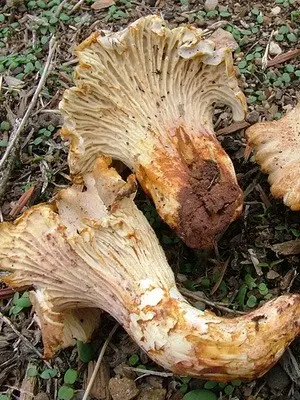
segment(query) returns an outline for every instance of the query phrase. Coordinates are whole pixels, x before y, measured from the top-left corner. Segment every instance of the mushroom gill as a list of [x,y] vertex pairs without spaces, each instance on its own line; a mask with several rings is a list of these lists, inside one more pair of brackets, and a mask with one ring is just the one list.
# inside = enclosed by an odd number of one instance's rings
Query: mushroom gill
[[212,248],[217,235],[225,230],[231,222],[240,215],[242,208],[242,193],[238,185],[232,163],[214,135],[212,119],[214,106],[221,104],[230,106],[235,120],[243,120],[246,107],[245,98],[238,86],[233,65],[231,50],[233,43],[228,33],[213,35],[208,39],[202,30],[189,26],[169,30],[159,16],[149,16],[140,19],[122,31],[114,33],[96,32],[76,48],[76,52],[79,62],[74,79],[76,86],[64,93],[60,108],[66,119],[61,133],[70,140],[69,165],[75,180],[80,181],[82,175],[91,170],[95,159],[102,154],[120,160],[134,172],[146,193],[151,196],[160,215],[190,247]]
[[[267,303],[257,310],[245,315],[230,319],[217,316],[208,311],[200,311],[192,307],[182,296],[177,289],[172,271],[152,229],[146,219],[133,202],[135,187],[134,177],[130,176],[126,184],[112,168],[108,168],[109,160],[103,158],[96,161],[94,170],[83,175],[84,186],[79,185],[60,191],[54,204],[34,206],[13,223],[1,223],[0,228],[0,264],[2,269],[8,271],[3,280],[14,288],[33,284],[37,292],[42,294],[44,313],[49,306],[48,320],[55,313],[63,313],[71,309],[82,307],[100,308],[110,313],[150,357],[163,367],[181,375],[189,375],[226,382],[235,379],[253,379],[262,375],[277,361],[291,341],[299,334],[300,295],[285,295]],[[37,302],[42,297],[36,295]]]
[[300,211],[300,114],[300,103],[298,103],[295,108],[290,111],[283,117],[276,121],[257,123],[247,129],[246,135],[249,145],[253,148],[255,156],[255,161],[260,165],[263,172],[269,174],[268,180],[271,186],[271,192],[274,197],[282,199],[286,205],[295,211]]

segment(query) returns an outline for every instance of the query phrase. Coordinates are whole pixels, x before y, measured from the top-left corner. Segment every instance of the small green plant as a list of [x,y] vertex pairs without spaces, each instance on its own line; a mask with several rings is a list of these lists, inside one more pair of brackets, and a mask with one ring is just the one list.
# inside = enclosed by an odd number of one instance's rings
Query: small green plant
[[129,365],[134,367],[135,366],[140,362],[140,358],[139,358],[138,354],[134,354],[130,356],[128,360]]
[[64,377],[64,385],[60,387],[59,391],[58,392],[58,399],[61,400],[70,400],[74,397],[75,391],[73,387],[72,386],[76,381],[78,377],[78,372],[73,369],[69,369],[65,372]]
[[41,378],[46,380],[51,379],[57,376],[57,370],[54,368],[48,368],[44,370],[40,375]]
[[189,392],[184,395],[182,400],[217,400],[217,398],[216,394],[209,390],[205,389],[197,389]]
[[275,36],[275,40],[280,42],[286,40],[292,42],[297,42],[298,38],[296,34],[293,32],[291,32],[289,26],[285,25],[282,25],[279,29],[277,34]]
[[125,12],[117,7],[116,5],[112,5],[108,10],[106,17],[104,18],[105,22],[107,22],[120,19],[121,18],[127,16],[126,12]]
[[82,362],[88,363],[89,361],[93,360],[95,355],[95,351],[91,343],[83,343],[82,341],[78,340],[77,341],[77,349],[79,357]]
[[37,145],[38,145],[44,141],[44,139],[49,138],[52,134],[55,129],[56,128],[52,125],[48,125],[47,128],[42,128],[38,130],[38,137],[33,140],[32,144]]
[[31,365],[27,370],[27,377],[33,377],[38,375],[39,374],[36,366],[35,365]]
[[0,395],[0,400],[10,400],[10,397],[7,395]]
[[29,294],[28,292],[24,292],[21,297],[18,292],[16,292],[13,297],[13,306],[11,307],[9,311],[9,315],[15,315],[19,313],[25,308],[31,307],[32,306],[31,302],[29,298]]

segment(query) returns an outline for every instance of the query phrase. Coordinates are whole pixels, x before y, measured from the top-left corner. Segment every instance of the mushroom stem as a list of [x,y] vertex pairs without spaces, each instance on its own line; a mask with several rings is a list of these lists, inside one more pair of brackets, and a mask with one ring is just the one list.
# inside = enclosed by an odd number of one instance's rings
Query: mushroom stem
[[[279,358],[284,350],[299,332],[300,295],[287,295],[271,301],[252,313],[231,319],[219,317],[208,311],[200,311],[192,307],[177,290],[173,273],[152,229],[146,219],[133,202],[135,183],[132,175],[125,184],[113,168],[108,168],[109,160],[101,159],[96,164],[94,171],[84,176],[85,186],[76,186],[60,191],[54,205],[40,205],[31,208],[13,224],[7,223],[0,224],[0,261],[2,269],[12,272],[2,279],[13,288],[33,284],[37,290],[36,308],[43,311],[44,321],[50,326],[57,326],[57,314],[66,315],[66,310],[82,307],[100,308],[110,313],[127,331],[131,336],[157,363],[177,374],[188,375],[221,381],[229,381],[235,379],[252,379],[263,375]],[[47,350],[48,357],[55,346]]]
[[146,305],[136,313],[130,315],[130,323],[129,328],[125,327],[130,334],[149,356],[159,364],[179,375],[188,375],[210,380],[221,381],[228,381],[236,379],[255,379],[261,376],[271,368],[282,355],[287,345],[300,333],[300,295],[290,295],[282,296],[265,304],[260,308],[246,315],[233,318],[218,317],[209,311],[199,311],[186,302],[175,286],[166,292],[159,288],[154,288],[143,296],[151,299],[151,293],[156,294],[157,305]]

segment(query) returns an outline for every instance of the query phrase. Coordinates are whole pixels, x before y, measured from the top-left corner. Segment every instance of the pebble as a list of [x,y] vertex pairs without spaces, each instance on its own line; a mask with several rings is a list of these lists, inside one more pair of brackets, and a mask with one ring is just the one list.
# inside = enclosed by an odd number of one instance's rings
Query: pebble
[[274,16],[276,16],[280,14],[281,10],[282,9],[278,6],[275,7],[271,9],[271,14]]
[[251,123],[252,124],[258,122],[259,118],[259,114],[256,110],[252,110],[254,111],[249,112],[246,118],[247,122]]
[[282,50],[281,47],[278,45],[279,44],[273,41],[270,42],[269,53],[272,55],[278,55],[282,53]]
[[139,394],[139,390],[137,389],[136,384],[132,379],[124,378],[111,378],[109,381],[109,390],[113,400],[130,400],[137,396]]
[[166,389],[142,389],[137,399],[140,400],[164,400],[166,395]]
[[206,0],[204,4],[204,7],[205,11],[210,11],[215,10],[218,5],[218,0]]

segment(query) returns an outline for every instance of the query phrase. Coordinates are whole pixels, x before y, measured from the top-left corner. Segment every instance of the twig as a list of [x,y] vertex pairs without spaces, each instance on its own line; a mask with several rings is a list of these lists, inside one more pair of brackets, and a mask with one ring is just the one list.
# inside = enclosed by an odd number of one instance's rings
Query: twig
[[29,340],[18,331],[14,326],[11,321],[0,312],[0,317],[3,321],[3,322],[7,324],[19,338],[21,340],[40,358],[44,360],[45,365],[49,368],[51,368],[51,367],[50,363],[43,359],[43,356],[32,344]]
[[125,369],[140,373],[144,374],[136,379],[140,379],[146,376],[151,375],[163,377],[172,377],[175,375],[172,373],[162,372],[150,370],[145,370],[145,369],[126,366]]
[[79,0],[71,10],[70,9],[69,15],[70,15],[80,7],[84,2],[84,0]]
[[112,329],[109,335],[105,341],[101,350],[93,372],[86,389],[84,394],[82,400],[87,400],[91,389],[93,385],[99,369],[106,350],[109,343],[112,337],[116,331],[119,325],[117,322],[114,327]]
[[275,57],[271,60],[269,60],[267,66],[269,67],[274,66],[278,64],[282,63],[296,57],[300,55],[300,49],[295,49],[284,53],[283,53]]
[[57,41],[56,43],[55,39],[53,35],[49,44],[49,50],[47,58],[44,69],[37,87],[30,103],[21,121],[17,121],[15,130],[12,135],[12,137],[2,158],[0,162],[0,170],[4,165],[19,138],[20,135],[26,124],[32,110],[35,105],[39,95],[45,83],[50,65],[57,46]]
[[195,300],[199,300],[208,305],[215,308],[228,313],[244,315],[246,313],[239,311],[233,310],[227,307],[211,301],[206,299],[203,297],[188,290],[184,288],[180,288],[179,291],[185,296]]
[[19,139],[18,138],[8,157],[5,166],[6,167],[2,169],[2,172],[0,168],[0,200],[1,200],[6,190],[6,187],[11,175],[12,170],[13,170],[15,159],[17,155]]
[[222,281],[228,266],[230,259],[230,257],[228,257],[228,259],[224,262],[222,264],[221,272],[219,278],[213,287],[210,293],[212,295],[217,291]]
[[251,248],[249,248],[248,251],[252,263],[258,276],[262,276],[263,274],[261,267],[259,265],[259,261],[254,250]]
[[262,58],[262,69],[263,71],[267,68],[268,64],[268,58],[269,52],[271,41],[273,37],[274,33],[274,30],[272,30],[271,34],[270,34],[266,48],[264,54]]
[[54,14],[54,18],[55,17],[57,18],[59,15],[64,5],[68,0],[62,0],[62,1],[58,6]]

